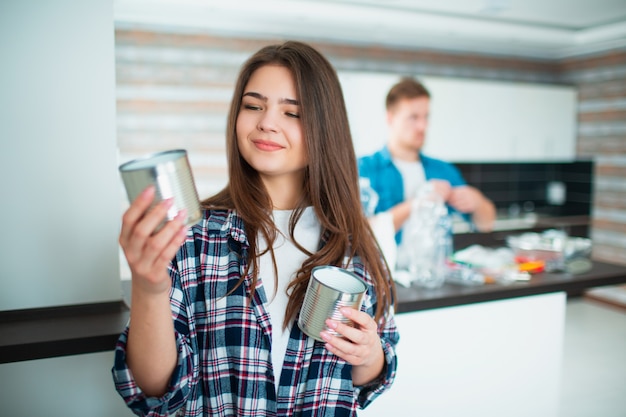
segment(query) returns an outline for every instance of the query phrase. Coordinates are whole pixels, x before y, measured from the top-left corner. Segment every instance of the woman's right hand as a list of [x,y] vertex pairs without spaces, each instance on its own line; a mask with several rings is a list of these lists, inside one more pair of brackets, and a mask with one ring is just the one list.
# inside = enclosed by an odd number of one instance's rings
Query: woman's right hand
[[186,229],[184,222],[187,213],[183,210],[171,221],[167,222],[165,226],[155,234],[154,232],[158,225],[166,218],[167,212],[173,204],[172,198],[161,202],[148,212],[148,210],[155,196],[155,189],[152,185],[143,191],[132,203],[122,218],[122,226],[119,238],[119,243],[123,250],[131,270],[133,283],[133,290],[139,290],[147,294],[159,294],[170,291],[171,281],[167,269],[170,262],[185,239]]
[[155,187],[148,187],[132,203],[123,216],[119,241],[132,272],[132,286],[130,320],[127,344],[127,363],[133,374],[137,385],[149,396],[161,396],[167,391],[168,383],[177,362],[176,340],[169,297],[171,281],[167,268],[186,236],[184,221],[186,214],[182,211],[155,234],[155,229],[165,218],[172,205],[172,199],[161,202],[151,209],[149,208],[155,197]]

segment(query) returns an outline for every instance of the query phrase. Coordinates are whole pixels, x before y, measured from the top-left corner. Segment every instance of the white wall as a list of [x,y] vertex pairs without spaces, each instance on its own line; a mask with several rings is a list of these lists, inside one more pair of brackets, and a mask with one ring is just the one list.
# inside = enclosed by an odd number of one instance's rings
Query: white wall
[[0,222],[0,272],[0,310],[6,310],[108,301],[121,299],[117,242],[119,227],[120,199],[115,130],[115,81],[113,0],[37,0],[25,1],[4,1],[0,6],[0,49],[2,56],[0,79],[0,108],[3,112],[0,127],[0,195],[2,200]]
[[123,400],[116,392],[112,381],[111,370],[113,363],[113,351],[99,353],[4,364],[0,365],[0,379],[3,383],[0,392],[0,416],[23,417],[45,416],[56,417],[129,417],[134,415],[126,406]]
[[113,351],[106,352],[4,364],[0,365],[0,378],[3,382],[0,392],[0,415],[15,417],[52,416],[75,417],[129,417],[134,415],[126,406],[123,400],[115,390],[111,373],[113,362]]
[[[0,81],[2,120],[0,124],[0,190],[2,205],[0,220],[0,286],[0,310],[4,310],[117,300],[121,299],[117,242],[120,214],[115,129],[115,94],[113,0],[31,0],[26,2],[2,2],[0,6],[0,51],[2,55]],[[133,415],[115,391],[110,370],[113,363],[113,351],[100,353],[0,364],[0,415],[16,417],[47,416],[82,417],[121,417]]]

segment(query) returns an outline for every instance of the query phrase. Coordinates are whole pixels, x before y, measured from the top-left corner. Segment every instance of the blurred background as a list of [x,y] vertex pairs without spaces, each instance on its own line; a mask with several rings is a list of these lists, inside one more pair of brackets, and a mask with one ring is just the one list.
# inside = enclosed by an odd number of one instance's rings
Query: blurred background
[[[103,417],[131,415],[113,388],[110,373],[113,343],[128,318],[122,300],[130,274],[121,260],[117,240],[121,215],[127,204],[117,165],[141,155],[173,148],[187,148],[201,199],[226,185],[226,158],[224,148],[225,119],[240,64],[261,46],[293,38],[311,43],[330,59],[342,81],[356,150],[359,155],[379,148],[385,142],[384,93],[401,75],[422,79],[433,95],[431,129],[427,137],[428,153],[455,162],[471,185],[481,188],[497,204],[499,230],[506,233],[552,227],[593,240],[592,260],[626,266],[626,3],[623,0],[31,0],[26,2],[0,2],[0,192],[4,202],[0,219],[0,379],[8,381],[0,390],[0,414],[18,417],[42,414]],[[495,409],[494,416],[547,404],[542,415],[624,417],[626,322],[622,305],[610,311],[578,300],[567,302],[567,315],[563,299],[549,299],[563,308],[545,312],[528,305],[515,311],[524,329],[502,311],[483,309],[483,316],[444,316],[456,309],[435,307],[419,317],[434,317],[431,329],[424,322],[413,328],[432,332],[429,340],[441,340],[441,325],[460,326],[467,338],[445,345],[457,360],[465,352],[478,366],[479,382],[502,389],[504,394],[534,393],[505,411]],[[423,347],[423,332],[407,331],[407,359]],[[625,305],[624,286],[603,288],[604,298]],[[484,325],[482,335],[510,343],[507,349],[481,342],[471,325]],[[445,379],[452,357],[433,352],[445,365],[435,373]],[[479,236],[460,229],[455,237],[477,243]],[[436,411],[448,410],[440,405],[439,397],[420,396],[420,404],[436,401]],[[528,378],[518,378],[503,368],[514,365]],[[479,406],[486,406],[490,391],[474,398]],[[472,357],[465,343],[476,341],[478,356]],[[414,363],[438,366],[432,355]],[[488,365],[497,377],[480,379]],[[496,303],[477,303],[461,307],[494,307]],[[450,392],[439,390],[445,402]],[[404,398],[412,401],[412,387]]]
[[[568,208],[589,216],[594,258],[626,264],[626,82],[626,4],[621,0],[581,1],[552,0],[548,1],[483,0],[461,1],[281,1],[232,3],[199,1],[162,1],[120,0],[115,2],[115,31],[117,139],[122,161],[156,149],[189,148],[200,194],[206,197],[226,184],[224,141],[225,116],[240,63],[262,45],[286,39],[299,39],[313,43],[330,59],[342,78],[357,154],[376,151],[386,141],[384,94],[402,74],[422,79],[433,95],[426,153],[462,164],[463,171],[476,173],[465,179],[482,189],[497,204],[501,217],[530,201],[536,211],[568,214]],[[547,184],[556,180],[566,183],[567,204],[548,204]],[[519,164],[509,176],[478,175],[482,163]]]

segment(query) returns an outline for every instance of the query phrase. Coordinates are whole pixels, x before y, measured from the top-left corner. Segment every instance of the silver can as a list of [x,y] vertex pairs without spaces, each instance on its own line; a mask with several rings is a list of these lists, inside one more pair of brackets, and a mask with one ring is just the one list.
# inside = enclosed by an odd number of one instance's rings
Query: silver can
[[174,219],[180,210],[187,209],[187,215],[184,223],[189,226],[198,222],[201,217],[201,209],[186,151],[181,149],[160,152],[124,163],[119,168],[125,187],[129,201],[134,201],[140,193],[150,185],[155,185],[155,197],[150,209],[165,199],[173,198],[173,204],[167,212],[167,219],[160,224],[155,231],[160,230],[167,221]]
[[333,266],[320,266],[313,268],[298,321],[298,325],[303,332],[316,340],[323,341],[320,335],[321,331],[326,330],[335,335],[341,337],[337,332],[327,328],[325,321],[331,319],[353,326],[353,322],[341,314],[339,309],[343,307],[349,307],[360,310],[367,287],[366,283],[352,272]]

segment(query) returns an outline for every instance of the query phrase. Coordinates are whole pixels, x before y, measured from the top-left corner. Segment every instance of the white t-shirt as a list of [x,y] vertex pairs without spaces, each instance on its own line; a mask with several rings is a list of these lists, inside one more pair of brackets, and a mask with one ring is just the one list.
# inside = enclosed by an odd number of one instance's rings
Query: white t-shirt
[[[399,171],[402,177],[404,190],[404,200],[412,199],[416,197],[419,189],[426,183],[426,178],[424,169],[421,161],[414,161],[410,162],[396,159],[394,157],[393,162]],[[404,233],[402,241],[398,244],[397,251],[396,266],[400,269],[406,268],[410,260],[411,254],[412,254],[410,245],[404,240],[406,233]]]
[[393,158],[393,163],[399,171],[402,177],[403,183],[404,200],[412,199],[417,196],[417,191],[426,181],[425,172],[421,161],[405,161]]
[[[272,360],[276,381],[275,385],[277,390],[291,328],[289,327],[283,331],[283,325],[288,299],[286,292],[287,286],[308,256],[299,250],[289,238],[289,220],[293,212],[292,210],[273,210],[273,216],[275,224],[279,232],[274,245],[274,252],[277,265],[278,279],[278,284],[276,288],[272,260],[269,252],[259,258],[259,274],[268,302],[268,309],[272,326],[272,345],[271,350]],[[307,207],[296,225],[294,233],[295,240],[310,252],[316,252],[320,240],[321,226],[315,214],[313,207]],[[260,234],[258,240],[259,252],[267,248],[267,243]]]

